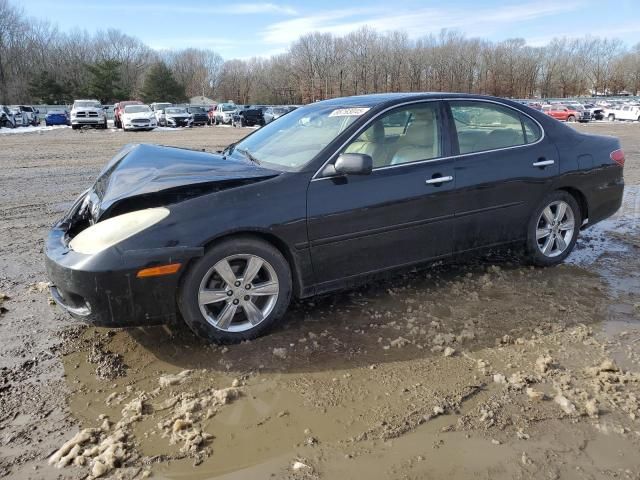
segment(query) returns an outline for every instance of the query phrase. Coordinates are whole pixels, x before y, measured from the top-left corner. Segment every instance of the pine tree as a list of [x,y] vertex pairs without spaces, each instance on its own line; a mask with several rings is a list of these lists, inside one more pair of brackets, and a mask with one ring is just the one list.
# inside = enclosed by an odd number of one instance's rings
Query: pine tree
[[69,88],[59,83],[48,73],[48,72],[44,71],[30,81],[29,88],[29,92],[36,102],[40,103],[53,105],[70,103],[73,99]]
[[130,92],[121,85],[120,68],[122,64],[116,60],[104,60],[91,65],[86,65],[90,78],[88,84],[88,91],[89,95],[98,99],[104,103],[112,103],[116,101],[128,98]]
[[171,71],[164,62],[159,62],[150,67],[145,79],[142,94],[142,99],[148,103],[161,101],[174,103],[178,103],[184,101],[186,97],[185,91],[185,87],[175,80]]

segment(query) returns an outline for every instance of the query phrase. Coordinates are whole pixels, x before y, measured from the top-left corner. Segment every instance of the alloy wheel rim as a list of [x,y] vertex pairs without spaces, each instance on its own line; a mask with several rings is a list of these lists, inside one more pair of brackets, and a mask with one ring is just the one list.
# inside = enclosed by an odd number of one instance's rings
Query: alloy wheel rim
[[542,254],[548,257],[556,257],[563,254],[567,249],[572,240],[575,233],[575,217],[572,208],[567,202],[561,201],[554,201],[548,205],[543,209],[537,222],[536,235],[536,241],[538,248]]
[[243,332],[254,328],[265,320],[274,309],[279,295],[279,283],[274,268],[264,259],[256,255],[246,254],[239,254],[226,257],[218,262],[208,270],[201,281],[198,293],[198,302],[200,310],[206,321],[214,327],[225,332]]

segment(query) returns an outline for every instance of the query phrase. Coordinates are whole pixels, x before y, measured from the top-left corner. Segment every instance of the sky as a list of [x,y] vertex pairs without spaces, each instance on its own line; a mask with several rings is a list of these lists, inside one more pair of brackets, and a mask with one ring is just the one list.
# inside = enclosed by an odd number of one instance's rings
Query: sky
[[412,39],[445,29],[460,31],[471,37],[479,37],[496,41],[512,38],[524,38],[529,45],[542,46],[555,37],[581,37],[585,35],[620,38],[629,46],[640,42],[640,0],[514,0],[382,1],[344,0],[265,2],[245,0],[22,0],[18,4],[31,16],[50,21],[64,31],[79,29],[91,32],[115,28],[140,39],[154,49],[205,48],[215,50],[225,59],[272,55],[286,51],[288,45],[302,35],[313,31],[330,32],[340,36],[368,24],[379,31],[405,30]]

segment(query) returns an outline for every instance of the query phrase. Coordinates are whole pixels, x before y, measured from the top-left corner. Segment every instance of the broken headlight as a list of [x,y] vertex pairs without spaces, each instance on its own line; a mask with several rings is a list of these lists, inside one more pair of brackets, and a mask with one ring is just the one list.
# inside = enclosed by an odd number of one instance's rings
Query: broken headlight
[[95,224],[83,230],[74,237],[69,244],[70,248],[78,253],[89,254],[96,254],[148,228],[166,218],[170,213],[168,209],[163,207],[158,207],[135,211],[116,216]]

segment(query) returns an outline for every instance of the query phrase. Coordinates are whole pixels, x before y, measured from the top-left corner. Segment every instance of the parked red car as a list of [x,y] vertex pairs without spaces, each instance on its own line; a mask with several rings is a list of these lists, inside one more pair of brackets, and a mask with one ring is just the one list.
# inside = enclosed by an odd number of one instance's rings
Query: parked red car
[[577,121],[581,116],[580,112],[569,107],[562,105],[552,105],[550,106],[544,106],[542,110],[548,115],[560,121],[573,122]]
[[131,100],[127,101],[122,101],[114,104],[114,123],[116,128],[122,128],[121,117],[122,113],[124,112],[124,108],[128,105],[143,105],[143,102],[136,100]]

